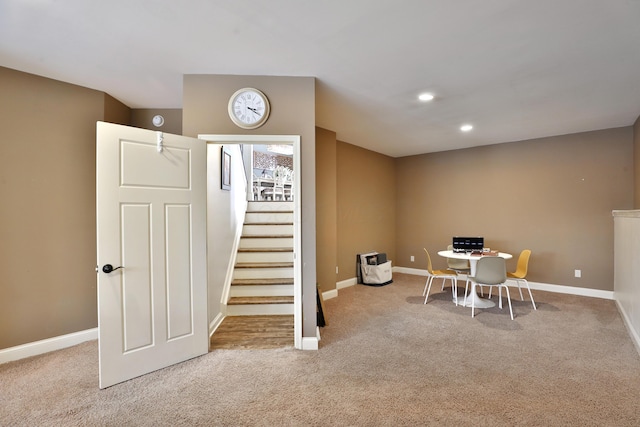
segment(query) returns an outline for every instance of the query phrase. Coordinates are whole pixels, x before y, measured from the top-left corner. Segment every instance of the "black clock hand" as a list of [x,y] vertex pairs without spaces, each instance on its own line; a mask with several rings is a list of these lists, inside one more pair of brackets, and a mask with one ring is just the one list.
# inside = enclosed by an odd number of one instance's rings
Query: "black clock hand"
[[256,109],[251,107],[246,107],[255,114],[259,116],[261,116]]

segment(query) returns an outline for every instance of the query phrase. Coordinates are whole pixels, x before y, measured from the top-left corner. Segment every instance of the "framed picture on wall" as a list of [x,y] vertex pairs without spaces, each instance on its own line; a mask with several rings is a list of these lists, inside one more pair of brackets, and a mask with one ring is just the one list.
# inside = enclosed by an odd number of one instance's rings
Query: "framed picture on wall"
[[231,153],[229,147],[223,145],[221,151],[221,190],[231,190]]

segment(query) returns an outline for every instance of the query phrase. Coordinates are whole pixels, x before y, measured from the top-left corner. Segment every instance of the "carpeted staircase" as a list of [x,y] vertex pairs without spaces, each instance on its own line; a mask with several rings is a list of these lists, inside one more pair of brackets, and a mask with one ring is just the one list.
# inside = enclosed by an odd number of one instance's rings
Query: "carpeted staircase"
[[276,202],[249,202],[230,289],[227,311],[227,315],[246,315],[293,314],[294,295],[293,280],[293,202]]
[[[291,336],[290,344],[293,345],[294,281],[293,224],[293,202],[281,201],[261,202],[249,202],[235,264],[227,305],[227,316],[223,324],[227,330],[237,330],[239,334],[254,335],[259,341],[264,323],[269,323],[269,334],[274,335],[274,325],[280,325],[287,330],[276,334],[282,343],[282,336]],[[275,319],[282,319],[283,315],[291,317],[290,321],[269,322],[264,316],[279,316]],[[243,343],[242,347],[247,347],[246,338],[238,337]],[[256,319],[242,319],[246,316],[254,316]],[[255,325],[249,330],[247,325]]]

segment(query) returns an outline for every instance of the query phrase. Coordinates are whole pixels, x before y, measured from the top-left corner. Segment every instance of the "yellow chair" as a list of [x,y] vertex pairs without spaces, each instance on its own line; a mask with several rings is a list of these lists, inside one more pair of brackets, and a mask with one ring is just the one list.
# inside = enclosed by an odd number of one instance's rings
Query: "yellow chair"
[[[468,260],[451,258],[447,258],[447,264],[448,270],[454,270],[457,274],[466,276],[467,286],[469,281],[470,273],[470,265]],[[447,245],[447,250],[452,251],[453,249],[453,245]],[[482,287],[481,290],[482,293]]]
[[516,271],[507,273],[507,278],[514,279],[517,283],[521,299],[524,300],[520,285],[521,280],[527,287],[534,310],[537,310],[530,288],[526,279],[528,269],[528,265],[531,253],[531,250],[525,249],[520,254],[518,259]]
[[426,248],[424,248],[427,258],[428,265],[427,270],[427,280],[423,292],[423,296],[425,296],[424,304],[428,303],[427,302],[432,283],[434,279],[442,279],[442,288],[444,291],[444,286],[447,279],[451,280],[452,286],[452,292],[456,305],[458,304],[457,291],[457,274],[455,271],[447,269],[448,270],[433,270],[431,259],[429,253]]

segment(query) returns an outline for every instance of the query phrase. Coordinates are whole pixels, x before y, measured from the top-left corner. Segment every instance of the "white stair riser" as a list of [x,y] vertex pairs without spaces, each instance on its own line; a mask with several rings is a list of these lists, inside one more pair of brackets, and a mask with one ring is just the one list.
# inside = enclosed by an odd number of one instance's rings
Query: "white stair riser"
[[[271,236],[276,235],[293,235],[293,202],[249,202],[243,229],[243,235]],[[240,241],[239,248],[264,248],[265,252],[237,252],[236,263],[287,262],[293,262],[293,251],[279,252],[269,252],[269,248],[293,248],[293,238],[254,237],[250,238],[243,237]],[[230,286],[229,297],[245,297],[294,296],[294,286],[290,284],[278,284],[276,285],[242,285]],[[266,304],[257,304],[226,305],[225,315],[294,315],[294,304]],[[233,279],[290,279],[293,275],[293,268],[234,268]]]
[[270,212],[261,213],[253,212],[248,212],[245,216],[245,223],[266,222],[270,223],[279,222],[286,222],[293,223],[293,213],[289,212],[276,213]]
[[230,297],[277,296],[294,296],[294,290],[293,285],[253,285],[251,286],[231,286],[230,291]]
[[241,263],[250,263],[273,262],[293,262],[293,252],[238,252],[236,259],[236,262]]
[[230,316],[251,315],[290,315],[294,314],[294,304],[260,304],[258,305],[228,305],[226,311],[226,315]]
[[249,202],[248,204],[247,211],[255,212],[256,211],[294,211],[294,202],[266,202],[262,201],[260,202]]
[[255,279],[278,278],[288,278],[293,277],[293,268],[239,268],[241,269],[236,268],[233,275],[235,279]]
[[243,226],[243,235],[293,235],[293,225],[267,225],[269,226],[261,225],[253,225],[249,224]]
[[293,238],[263,238],[259,237],[253,238],[246,238],[242,237],[240,241],[239,248],[261,248],[282,247],[293,248]]

